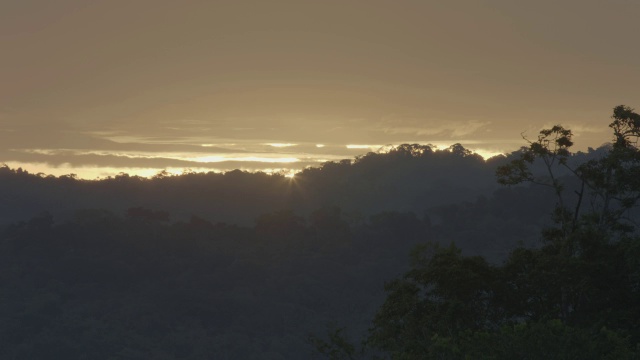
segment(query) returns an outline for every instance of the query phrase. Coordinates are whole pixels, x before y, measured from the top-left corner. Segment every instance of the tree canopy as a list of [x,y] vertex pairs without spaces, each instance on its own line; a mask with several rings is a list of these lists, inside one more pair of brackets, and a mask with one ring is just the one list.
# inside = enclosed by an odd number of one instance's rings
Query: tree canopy
[[520,151],[519,155],[497,169],[496,174],[501,185],[516,185],[526,182],[550,188],[556,197],[549,207],[553,222],[541,232],[541,246],[515,248],[502,264],[490,264],[480,256],[466,256],[453,244],[444,247],[433,243],[416,247],[412,254],[411,269],[384,286],[388,296],[375,315],[364,348],[372,356],[379,352],[394,359],[635,359],[640,355],[640,239],[634,226],[637,216],[634,212],[640,195],[640,115],[627,106],[616,106],[609,126],[613,131],[612,144],[602,156],[576,164],[570,151],[573,142],[571,130],[558,125],[543,130]]

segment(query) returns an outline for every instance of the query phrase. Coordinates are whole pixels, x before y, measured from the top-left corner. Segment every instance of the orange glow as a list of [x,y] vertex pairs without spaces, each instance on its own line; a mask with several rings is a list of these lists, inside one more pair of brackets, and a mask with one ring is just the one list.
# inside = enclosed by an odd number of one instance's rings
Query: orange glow
[[374,150],[378,149],[382,147],[382,145],[368,145],[354,144],[345,145],[347,149],[369,149]]
[[478,154],[484,158],[486,160],[494,156],[500,155],[504,153],[502,152],[497,151],[482,149],[470,149],[474,152]]
[[296,146],[299,144],[285,143],[268,143],[264,145],[266,145],[274,147],[280,148]]
[[193,158],[188,158],[188,160],[197,162],[208,163],[214,162],[235,161],[257,162],[272,163],[294,163],[300,161],[298,158],[290,157],[259,157],[255,156],[239,157],[228,157],[215,155],[213,156],[205,156]]

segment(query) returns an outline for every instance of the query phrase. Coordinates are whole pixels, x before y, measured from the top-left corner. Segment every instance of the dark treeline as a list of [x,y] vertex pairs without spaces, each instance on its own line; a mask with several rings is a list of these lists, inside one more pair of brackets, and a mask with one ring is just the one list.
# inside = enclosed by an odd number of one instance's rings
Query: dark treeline
[[18,169],[0,168],[0,223],[28,218],[38,211],[48,210],[59,219],[69,217],[78,208],[101,208],[120,213],[133,206],[162,209],[170,209],[174,218],[187,219],[193,214],[211,219],[250,226],[258,215],[281,209],[290,209],[305,215],[316,209],[327,206],[337,206],[354,215],[368,216],[381,211],[410,211],[421,213],[428,207],[471,199],[481,194],[487,195],[497,188],[494,177],[495,167],[502,158],[494,158],[487,162],[458,144],[444,151],[421,145],[402,145],[387,153],[370,153],[352,160],[325,163],[318,168],[307,168],[291,179],[284,176],[244,172],[239,170],[223,173],[190,173],[175,177],[162,172],[150,179],[123,174],[107,179],[91,181],[75,179],[73,175],[57,177],[34,174]]
[[640,136],[640,116],[627,107],[615,108],[612,143],[586,153],[570,153],[572,132],[559,126],[546,130],[517,152],[486,160],[456,144],[445,151],[422,145],[403,145],[386,153],[374,153],[305,170],[293,178],[236,171],[220,174],[159,175],[151,179],[123,175],[98,181],[30,174],[21,170],[0,169],[0,359],[222,359],[383,358],[404,359],[525,358],[534,359],[635,358],[640,351],[640,269],[635,207],[640,195],[640,154],[633,140]]
[[[521,151],[485,160],[459,145],[455,145],[445,150],[435,150],[430,146],[404,144],[387,153],[369,153],[353,160],[325,163],[321,167],[304,169],[292,179],[278,174],[252,173],[237,170],[225,173],[190,173],[172,176],[162,172],[151,179],[124,174],[101,180],[79,180],[72,175],[57,177],[29,173],[21,169],[0,168],[0,225],[29,218],[45,210],[59,222],[72,219],[77,209],[101,209],[121,214],[133,207],[170,211],[171,220],[188,221],[193,215],[209,221],[251,226],[260,215],[288,209],[300,216],[307,217],[317,208],[338,207],[348,223],[356,224],[375,214],[388,211],[409,212],[442,227],[442,240],[456,242],[467,252],[486,256],[492,260],[502,260],[512,248],[519,244],[533,245],[537,243],[539,228],[549,221],[549,203],[554,201],[553,192],[543,186],[500,187],[495,180],[496,168],[518,157]],[[570,161],[578,164],[598,157],[608,149],[604,147],[573,155]],[[556,166],[556,170],[571,183],[565,170]],[[533,167],[542,168],[543,164],[536,162]]]

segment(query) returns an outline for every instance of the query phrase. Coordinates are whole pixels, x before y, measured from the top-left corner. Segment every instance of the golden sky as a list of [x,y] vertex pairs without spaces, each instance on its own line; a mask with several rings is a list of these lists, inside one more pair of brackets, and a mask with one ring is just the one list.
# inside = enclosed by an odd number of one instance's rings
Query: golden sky
[[517,1],[513,0],[407,1],[310,1],[76,0],[4,0],[0,2],[0,163],[56,174],[73,173],[90,178],[122,171],[150,174],[165,169],[227,170],[300,168],[327,160],[351,157],[383,145],[410,142],[446,146],[457,142],[486,154],[516,150],[522,143],[522,131],[534,138],[539,128],[560,123],[575,130],[577,148],[597,147],[609,139],[607,126],[612,107],[621,104],[640,108],[640,53],[638,21],[640,0],[559,0]]

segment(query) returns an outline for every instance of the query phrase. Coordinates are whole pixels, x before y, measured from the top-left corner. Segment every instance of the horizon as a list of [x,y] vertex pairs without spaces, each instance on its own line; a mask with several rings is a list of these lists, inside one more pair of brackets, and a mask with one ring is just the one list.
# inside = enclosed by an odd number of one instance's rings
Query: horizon
[[[378,145],[368,145],[352,144],[343,146],[324,144],[315,144],[316,148],[333,151],[313,154],[295,152],[296,148],[309,148],[310,145],[298,144],[258,144],[274,148],[273,152],[236,152],[200,153],[196,152],[185,154],[117,152],[109,152],[107,155],[124,158],[134,158],[151,159],[155,157],[163,161],[179,163],[188,163],[193,166],[145,167],[73,167],[66,163],[55,164],[37,163],[0,162],[12,169],[20,168],[30,173],[56,176],[75,175],[78,179],[89,180],[97,180],[115,176],[124,173],[133,176],[138,176],[149,178],[163,172],[173,175],[179,175],[192,172],[210,172],[223,173],[236,170],[291,176],[309,167],[321,167],[324,163],[332,161],[351,160],[370,152],[379,153],[385,153],[403,144],[414,144],[430,146],[436,150],[445,150],[456,144],[444,145],[444,141],[439,144],[429,143],[420,144],[415,143],[409,143]],[[508,152],[492,152],[465,146],[469,150],[486,160],[491,157],[499,155],[507,155]],[[59,153],[72,153],[77,156],[88,155],[100,155],[100,152],[80,149],[73,151],[63,150]],[[57,151],[38,150],[31,151],[35,154],[50,155],[56,155]],[[286,152],[282,152],[283,148],[291,149]],[[204,148],[210,147],[208,143]]]
[[[59,177],[72,175],[75,179],[97,181],[111,178],[123,174],[150,179],[158,175],[178,176],[191,173],[225,173],[238,170],[253,173],[265,173],[269,175],[280,175],[293,178],[297,174],[309,168],[319,168],[327,162],[337,162],[345,160],[355,160],[370,153],[384,154],[402,145],[412,145],[429,146],[435,151],[446,151],[455,145],[461,145],[475,155],[479,155],[484,161],[497,156],[507,156],[519,150],[524,144],[519,148],[512,151],[500,152],[490,152],[479,149],[474,149],[459,143],[447,145],[428,143],[422,144],[409,142],[400,144],[374,145],[358,145],[330,146],[323,144],[315,144],[319,148],[328,147],[363,150],[368,151],[359,153],[343,155],[319,155],[314,159],[310,158],[308,153],[299,158],[289,157],[264,157],[262,161],[257,158],[255,153],[245,153],[245,158],[236,158],[237,154],[233,154],[228,158],[223,158],[225,154],[221,155],[197,156],[188,160],[176,158],[172,160],[189,161],[205,165],[214,164],[222,164],[222,166],[212,167],[176,167],[154,168],[100,167],[72,167],[65,164],[54,166],[47,164],[35,164],[33,168],[28,168],[19,163],[6,163],[0,162],[0,166],[6,166],[10,169],[15,170],[20,169],[30,174]],[[275,148],[287,148],[301,146],[300,144],[261,144],[271,146]],[[244,162],[255,164],[251,167],[225,167],[224,164],[239,164]],[[575,154],[604,146],[611,142],[606,142],[597,147],[581,148],[571,152]],[[277,155],[284,155],[293,156],[297,153],[278,154],[274,153],[262,153],[262,156]],[[254,165],[263,163],[265,167],[257,167]],[[110,154],[116,156],[127,156],[125,155]],[[72,171],[82,170],[76,173]],[[278,167],[273,165],[283,165]]]

